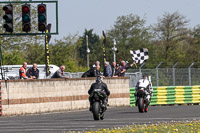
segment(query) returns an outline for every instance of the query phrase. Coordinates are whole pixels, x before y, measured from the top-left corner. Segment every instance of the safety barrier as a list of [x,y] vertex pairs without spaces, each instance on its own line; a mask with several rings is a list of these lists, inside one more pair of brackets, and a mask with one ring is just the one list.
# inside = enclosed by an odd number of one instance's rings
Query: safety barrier
[[[164,87],[153,87],[153,96],[152,96],[150,105],[160,105],[175,104],[179,104],[196,103],[200,103],[200,86],[165,86],[167,87],[162,86]],[[135,92],[135,88],[130,88],[130,106],[135,106],[135,95],[134,97]]]
[[[9,80],[1,82],[2,88],[1,86],[2,106],[2,116],[19,115],[32,114],[39,113],[63,111],[79,110],[84,109],[89,109],[88,90],[93,82],[97,79],[93,77],[90,78],[81,78],[59,79],[39,79],[33,80],[29,79],[25,80]],[[110,107],[121,106],[129,106],[130,104],[129,81],[129,77],[117,77],[115,78],[104,78],[104,83],[106,83],[111,93],[109,97],[109,103]]]

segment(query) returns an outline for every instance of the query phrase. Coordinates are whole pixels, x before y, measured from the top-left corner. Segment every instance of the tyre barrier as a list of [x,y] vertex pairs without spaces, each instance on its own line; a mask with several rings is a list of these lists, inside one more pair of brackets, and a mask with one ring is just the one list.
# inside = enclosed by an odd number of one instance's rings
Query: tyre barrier
[[[199,104],[200,102],[200,86],[163,86],[161,87],[153,87],[153,96],[151,97],[151,101],[150,105],[162,105],[179,104]],[[135,95],[134,97],[135,92],[135,88],[130,88],[130,107],[135,106]]]

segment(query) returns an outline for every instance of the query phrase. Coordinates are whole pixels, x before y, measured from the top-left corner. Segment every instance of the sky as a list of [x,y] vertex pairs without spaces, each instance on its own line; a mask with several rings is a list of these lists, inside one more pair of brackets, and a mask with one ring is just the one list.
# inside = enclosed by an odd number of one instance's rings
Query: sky
[[[186,17],[189,21],[189,27],[193,27],[200,24],[200,0],[58,0],[59,28],[58,27],[59,35],[53,35],[51,40],[57,39],[61,39],[69,35],[69,34],[74,35],[74,34],[83,35],[85,29],[89,30],[92,29],[98,35],[102,35],[102,30],[106,31],[110,30],[113,26],[118,16],[133,14],[141,17],[146,19],[146,26],[152,24],[156,24],[159,16],[161,19],[164,13],[173,13],[177,11],[182,15]],[[55,7],[52,3],[48,7],[48,23],[52,23],[52,31],[55,31]]]

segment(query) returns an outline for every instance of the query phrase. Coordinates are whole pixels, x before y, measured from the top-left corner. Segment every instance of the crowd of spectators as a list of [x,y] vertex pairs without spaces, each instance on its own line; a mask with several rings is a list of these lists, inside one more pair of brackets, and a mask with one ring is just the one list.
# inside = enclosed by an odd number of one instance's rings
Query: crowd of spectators
[[[135,64],[136,67],[136,65],[134,61],[133,64],[128,65],[125,61],[121,61],[121,63],[120,65],[115,62],[112,62],[112,65],[109,64],[109,62],[104,62],[104,66],[103,73],[100,72],[100,62],[98,61],[96,61],[90,68],[89,70],[83,73],[82,78],[87,77],[96,77],[100,75],[103,75],[105,77],[123,77],[125,76],[125,72]],[[33,67],[32,67],[27,70],[27,62],[24,62],[22,67],[19,70],[19,75],[20,79],[38,79],[39,77],[39,71],[35,62],[33,65]],[[66,69],[64,65],[61,65],[59,69],[55,72],[51,78],[69,78],[69,76],[66,76],[64,70],[65,72],[65,68]]]
[[133,64],[126,64],[126,62],[125,61],[121,61],[121,64],[120,65],[115,62],[112,62],[112,65],[109,64],[109,62],[104,62],[104,66],[103,73],[100,72],[100,63],[101,62],[97,61],[91,66],[92,67],[81,76],[84,77],[96,77],[100,75],[103,75],[105,77],[124,77],[125,75],[125,73],[128,69],[133,67],[133,65],[137,66],[136,65],[134,61]]
[[[38,70],[37,65],[35,62],[33,65],[33,67],[32,67],[27,70],[27,62],[24,62],[22,66],[23,67],[20,67],[19,71],[19,75],[20,79],[38,79],[39,77],[39,68]],[[62,65],[60,67],[60,69],[59,69],[55,72],[51,78],[69,78],[69,76],[66,76],[64,70],[65,72],[65,67],[66,66]]]

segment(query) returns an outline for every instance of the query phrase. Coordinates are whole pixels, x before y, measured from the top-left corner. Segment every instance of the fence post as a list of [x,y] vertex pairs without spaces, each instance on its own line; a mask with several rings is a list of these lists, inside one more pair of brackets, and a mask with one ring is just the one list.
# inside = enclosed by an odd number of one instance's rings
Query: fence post
[[158,87],[159,83],[158,70],[159,66],[163,63],[161,61],[156,67],[156,84]]
[[189,86],[191,86],[191,68],[194,64],[194,61],[188,68],[188,74]]
[[175,86],[175,68],[178,63],[177,61],[173,66],[172,71],[173,69],[173,86]]

